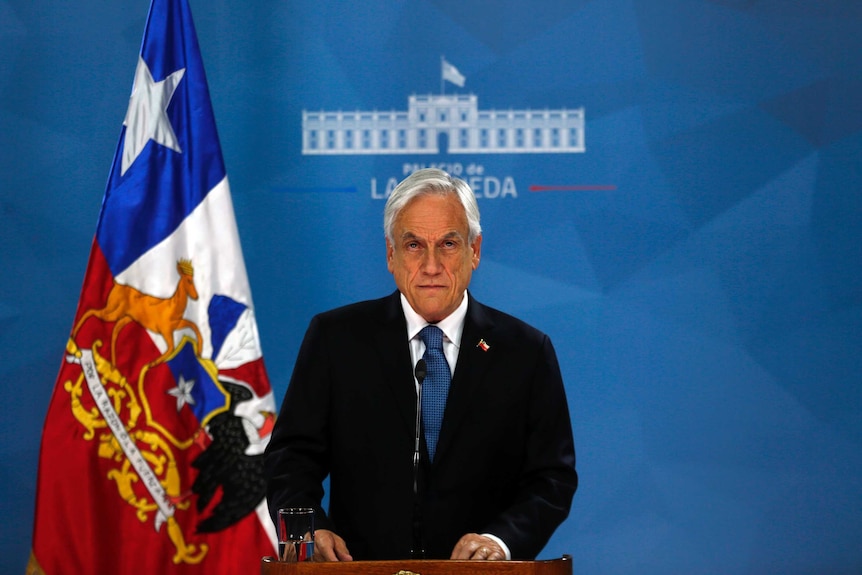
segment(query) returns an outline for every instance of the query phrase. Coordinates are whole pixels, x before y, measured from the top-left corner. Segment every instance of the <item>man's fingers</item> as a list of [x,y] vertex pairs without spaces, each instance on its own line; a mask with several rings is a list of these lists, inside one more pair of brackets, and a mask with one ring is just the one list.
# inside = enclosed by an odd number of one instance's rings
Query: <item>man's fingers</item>
[[489,538],[474,533],[464,535],[455,546],[450,558],[457,560],[505,560],[505,552],[496,542]]
[[349,552],[343,539],[332,531],[320,529],[315,531],[315,548],[314,559],[318,561],[353,561],[352,557]]

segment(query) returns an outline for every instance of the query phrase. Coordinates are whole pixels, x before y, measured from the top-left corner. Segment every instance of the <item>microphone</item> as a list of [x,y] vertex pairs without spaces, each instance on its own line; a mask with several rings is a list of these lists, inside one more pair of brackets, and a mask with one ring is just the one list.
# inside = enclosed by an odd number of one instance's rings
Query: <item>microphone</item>
[[425,553],[422,545],[421,528],[421,507],[418,484],[420,453],[421,427],[421,409],[422,387],[423,382],[427,374],[427,367],[425,359],[419,359],[414,370],[414,375],[418,383],[416,407],[415,428],[415,436],[413,460],[413,481],[414,501],[413,524],[413,547],[411,551],[411,555],[413,559],[423,559]]
[[415,367],[414,374],[421,388],[422,383],[427,375],[427,368],[426,363],[424,359],[420,359],[417,363]]

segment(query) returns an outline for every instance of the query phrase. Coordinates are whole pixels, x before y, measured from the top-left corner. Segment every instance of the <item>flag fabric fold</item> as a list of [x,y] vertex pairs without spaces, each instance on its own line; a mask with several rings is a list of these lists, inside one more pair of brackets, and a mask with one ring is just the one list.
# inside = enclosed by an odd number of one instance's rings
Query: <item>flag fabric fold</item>
[[458,69],[443,58],[441,60],[442,72],[442,79],[463,88],[465,84],[466,79],[464,75],[460,73]]
[[252,300],[202,60],[187,0],[152,0],[128,107],[111,169],[76,314],[45,421],[40,454],[33,542],[27,574],[104,573],[256,573],[262,556],[275,554],[275,531],[266,509],[262,456],[277,411],[263,360]]

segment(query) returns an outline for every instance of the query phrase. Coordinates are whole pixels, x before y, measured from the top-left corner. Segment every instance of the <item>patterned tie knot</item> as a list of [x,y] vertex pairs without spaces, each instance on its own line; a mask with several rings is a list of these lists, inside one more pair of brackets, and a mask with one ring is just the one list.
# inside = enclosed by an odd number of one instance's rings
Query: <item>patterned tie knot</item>
[[443,333],[441,329],[434,325],[428,325],[420,331],[419,336],[425,344],[428,349],[435,350],[442,350],[443,337]]

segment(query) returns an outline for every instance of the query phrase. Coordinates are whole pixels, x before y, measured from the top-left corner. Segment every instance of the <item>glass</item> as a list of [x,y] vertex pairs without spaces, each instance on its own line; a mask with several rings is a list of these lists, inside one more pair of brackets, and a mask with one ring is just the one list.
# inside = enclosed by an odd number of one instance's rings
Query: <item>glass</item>
[[314,510],[310,508],[283,508],[278,510],[278,560],[285,562],[298,562],[311,561],[314,553]]

